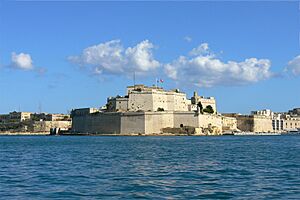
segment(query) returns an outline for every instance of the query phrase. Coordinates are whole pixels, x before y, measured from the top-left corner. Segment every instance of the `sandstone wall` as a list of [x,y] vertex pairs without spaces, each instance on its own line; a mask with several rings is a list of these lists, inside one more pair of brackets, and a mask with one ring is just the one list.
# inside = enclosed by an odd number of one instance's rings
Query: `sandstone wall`
[[252,117],[248,116],[240,115],[241,116],[237,116],[237,128],[242,131],[247,132],[253,132],[254,130],[254,121]]
[[273,132],[272,119],[268,117],[256,117],[255,115],[254,120],[254,125],[253,132]]
[[241,116],[237,116],[237,126],[241,131],[250,132],[273,132],[272,121],[270,117],[254,115],[239,115]]
[[51,127],[52,128],[55,128],[63,130],[69,130],[67,129],[71,128],[71,121],[35,121],[29,126],[28,131],[33,132],[50,132]]
[[145,114],[145,134],[157,133],[161,133],[163,128],[169,127],[173,127],[174,125],[174,119],[173,112],[148,112],[146,113]]
[[145,116],[144,112],[130,112],[128,113],[122,113],[121,118],[120,130],[122,134],[144,134],[145,132]]
[[94,113],[96,114],[92,114],[80,116],[75,116],[73,117],[72,130],[73,132],[82,133],[106,134],[119,134],[120,132],[121,120],[120,113]]
[[143,93],[141,94],[137,93],[133,93],[129,94],[128,109],[128,110],[133,111],[143,110],[144,111],[152,111],[153,109],[153,96],[150,92],[148,93]]
[[233,117],[230,117],[222,116],[222,127],[223,131],[230,130],[237,130],[237,119]]
[[161,133],[163,128],[168,128],[166,127],[174,128],[178,128],[182,126],[188,126],[198,128],[198,127],[205,128],[213,128],[220,131],[222,130],[222,120],[220,116],[214,115],[200,115],[194,112],[133,112],[117,113],[114,112],[110,113],[97,113],[86,115],[80,116],[73,116],[72,131],[82,133],[107,134],[150,134]]
[[199,127],[199,120],[198,115],[194,112],[174,112],[174,127],[178,128],[178,127],[182,126],[186,126]]
[[199,115],[199,127],[205,128],[214,127],[218,128],[221,132],[222,130],[222,117],[217,115],[203,114],[204,115]]

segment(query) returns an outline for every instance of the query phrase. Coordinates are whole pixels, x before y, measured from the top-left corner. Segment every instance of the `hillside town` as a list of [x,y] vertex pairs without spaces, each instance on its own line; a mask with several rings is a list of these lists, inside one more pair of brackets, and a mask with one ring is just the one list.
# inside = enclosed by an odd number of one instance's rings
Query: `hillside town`
[[56,132],[69,130],[71,127],[71,120],[70,115],[66,114],[58,114],[42,113],[20,112],[13,111],[7,114],[0,114],[0,134],[48,134],[52,131]]
[[122,96],[108,97],[106,105],[96,108],[83,108],[73,109],[70,114],[59,114],[20,112],[13,111],[7,114],[0,114],[0,134],[11,134],[15,133],[34,134],[58,134],[62,133],[67,134],[133,135],[218,135],[269,134],[282,134],[299,132],[300,128],[300,108],[295,108],[286,112],[273,112],[269,109],[254,111],[247,115],[236,113],[218,113],[216,99],[212,97],[199,96],[196,91],[189,100],[186,94],[178,89],[168,90],[155,86],[136,85],[127,87],[126,95]]

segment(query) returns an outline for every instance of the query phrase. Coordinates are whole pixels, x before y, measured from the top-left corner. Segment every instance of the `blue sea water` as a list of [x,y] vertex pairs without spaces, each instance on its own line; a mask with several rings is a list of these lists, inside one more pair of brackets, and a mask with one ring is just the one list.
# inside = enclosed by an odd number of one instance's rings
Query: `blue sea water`
[[125,137],[91,136],[0,136],[0,199],[134,199],[138,198],[143,199],[300,199],[300,136],[239,136],[201,137]]

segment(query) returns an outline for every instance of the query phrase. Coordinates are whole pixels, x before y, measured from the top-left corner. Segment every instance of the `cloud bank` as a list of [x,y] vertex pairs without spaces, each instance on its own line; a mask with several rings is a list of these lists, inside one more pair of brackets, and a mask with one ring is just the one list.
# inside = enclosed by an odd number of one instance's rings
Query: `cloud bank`
[[270,60],[266,59],[248,58],[241,62],[233,61],[223,62],[213,53],[210,50],[207,43],[203,43],[190,51],[188,56],[180,56],[176,59],[171,62],[164,65],[164,70],[167,76],[172,79],[179,82],[190,84],[200,87],[210,87],[222,85],[223,86],[227,86],[244,85],[249,84],[268,79],[272,76],[272,72],[270,70],[271,63]]
[[80,55],[68,57],[68,60],[82,67],[87,69],[94,74],[101,74],[106,75],[110,74],[119,75],[128,75],[134,72],[138,74],[145,74],[149,72],[153,71],[160,67],[159,61],[155,60],[153,56],[153,51],[154,45],[147,40],[145,40],[132,47],[124,48],[120,40],[113,40],[107,42],[85,48]]
[[248,58],[243,61],[223,61],[210,50],[208,43],[201,43],[198,47],[194,48],[184,56],[180,56],[172,61],[164,64],[155,59],[153,55],[154,46],[149,40],[145,40],[131,47],[124,47],[120,40],[113,40],[85,48],[79,55],[69,56],[68,60],[93,74],[102,75],[120,75],[131,76],[133,72],[140,75],[148,75],[155,71],[159,72],[162,76],[166,76],[181,84],[194,85],[200,87],[227,86],[235,86],[251,84],[268,79],[274,75],[270,70],[271,64],[270,59]]

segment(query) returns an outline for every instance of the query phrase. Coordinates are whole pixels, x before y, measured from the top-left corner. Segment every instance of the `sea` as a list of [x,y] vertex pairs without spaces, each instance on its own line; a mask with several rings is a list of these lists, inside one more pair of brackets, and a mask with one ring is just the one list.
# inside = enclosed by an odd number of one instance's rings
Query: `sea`
[[139,199],[280,199],[300,199],[300,136],[214,136],[208,137],[178,136],[58,136],[0,136],[0,199]]

